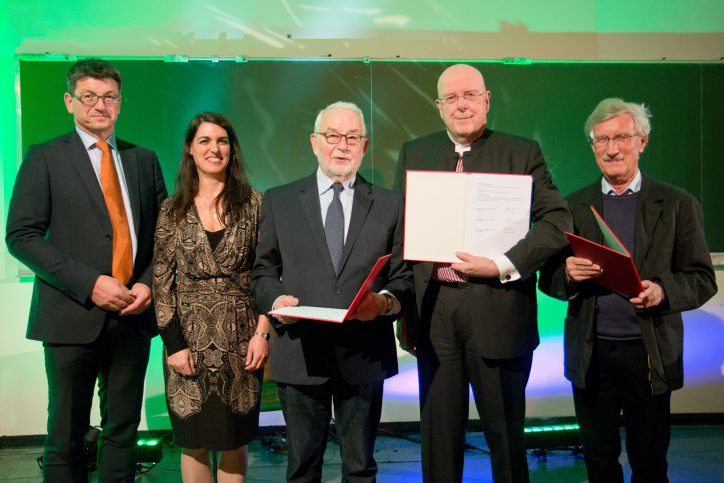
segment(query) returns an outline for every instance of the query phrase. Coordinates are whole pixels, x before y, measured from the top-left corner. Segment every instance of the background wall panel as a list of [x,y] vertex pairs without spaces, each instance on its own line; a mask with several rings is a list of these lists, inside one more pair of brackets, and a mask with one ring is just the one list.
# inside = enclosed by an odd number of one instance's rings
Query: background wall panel
[[[214,110],[229,116],[237,129],[252,181],[260,190],[294,180],[312,171],[315,166],[308,139],[318,109],[339,99],[355,102],[365,111],[371,142],[361,173],[376,183],[391,187],[398,149],[405,140],[442,128],[434,102],[437,78],[448,62],[253,61],[244,63],[195,61],[186,63],[168,63],[157,60],[116,60],[124,78],[122,113],[118,123],[119,136],[158,151],[169,188],[173,186],[185,127],[190,117],[203,110]],[[581,126],[599,99],[613,96],[647,104],[653,113],[651,140],[641,159],[641,169],[654,177],[681,186],[703,202],[710,250],[724,252],[724,225],[718,222],[716,214],[724,202],[724,191],[716,187],[724,162],[724,143],[719,119],[724,108],[724,64],[544,63],[509,65],[498,62],[478,64],[492,93],[489,127],[539,140],[559,188],[566,194],[597,178],[598,172]],[[63,105],[64,78],[69,62],[20,61],[20,80],[23,153],[30,144],[58,135],[72,123]]]

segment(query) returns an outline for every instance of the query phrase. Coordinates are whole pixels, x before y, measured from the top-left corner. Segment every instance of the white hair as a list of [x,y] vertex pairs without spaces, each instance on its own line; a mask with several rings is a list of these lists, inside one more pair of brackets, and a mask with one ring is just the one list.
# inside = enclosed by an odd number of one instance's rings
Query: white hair
[[650,110],[643,104],[638,104],[625,101],[619,98],[608,98],[599,102],[593,111],[586,120],[584,127],[586,135],[592,138],[593,128],[596,125],[607,120],[623,114],[627,114],[631,116],[634,122],[634,127],[638,135],[645,136],[649,135],[651,128],[650,120],[651,116]]
[[361,109],[355,104],[350,102],[342,101],[338,101],[331,104],[320,110],[315,120],[314,127],[314,132],[320,132],[321,125],[322,119],[327,112],[332,109],[347,109],[352,111],[356,113],[359,117],[361,121],[363,129],[362,135],[366,137],[366,126],[363,113]]

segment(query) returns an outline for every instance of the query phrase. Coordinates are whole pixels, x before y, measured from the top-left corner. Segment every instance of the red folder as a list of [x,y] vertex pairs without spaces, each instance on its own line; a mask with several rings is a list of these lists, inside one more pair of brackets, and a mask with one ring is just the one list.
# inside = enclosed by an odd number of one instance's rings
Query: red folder
[[629,297],[637,297],[642,291],[641,281],[633,260],[630,254],[596,210],[591,206],[593,213],[606,240],[615,248],[610,248],[602,245],[569,232],[564,232],[576,257],[588,259],[603,268],[602,276],[589,280],[615,292],[620,293]]
[[345,321],[349,316],[353,314],[368,292],[384,267],[390,259],[391,255],[390,253],[379,258],[366,278],[349,307],[346,309],[326,308],[306,306],[285,307],[269,312],[270,316],[279,316],[315,320],[326,322],[341,323]]

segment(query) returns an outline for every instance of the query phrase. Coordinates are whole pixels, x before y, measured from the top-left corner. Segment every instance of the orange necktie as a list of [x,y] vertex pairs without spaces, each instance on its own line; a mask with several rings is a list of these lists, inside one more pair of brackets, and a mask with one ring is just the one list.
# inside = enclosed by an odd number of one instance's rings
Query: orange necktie
[[124,285],[129,281],[132,275],[132,247],[129,227],[117,172],[110,151],[108,143],[104,141],[97,141],[96,146],[102,151],[100,173],[101,185],[113,230],[112,261],[112,276]]

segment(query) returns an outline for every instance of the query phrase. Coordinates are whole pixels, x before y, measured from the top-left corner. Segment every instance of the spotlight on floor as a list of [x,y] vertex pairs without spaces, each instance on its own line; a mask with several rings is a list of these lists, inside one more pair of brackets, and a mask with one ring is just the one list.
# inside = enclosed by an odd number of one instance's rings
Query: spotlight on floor
[[163,458],[163,440],[160,438],[145,438],[137,440],[137,447],[138,451],[137,458],[137,463],[140,465],[144,465],[148,464],[155,465]]
[[555,425],[526,427],[524,430],[525,443],[526,449],[549,449],[556,448],[577,447],[581,446],[578,424],[566,424],[564,425]]

